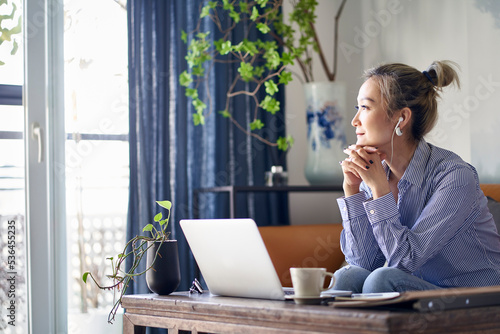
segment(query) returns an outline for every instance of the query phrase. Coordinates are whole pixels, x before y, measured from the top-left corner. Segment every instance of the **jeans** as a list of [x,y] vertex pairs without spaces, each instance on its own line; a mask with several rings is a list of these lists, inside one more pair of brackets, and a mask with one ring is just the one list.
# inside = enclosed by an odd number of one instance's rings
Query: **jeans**
[[396,268],[384,267],[378,268],[372,272],[363,268],[351,265],[347,265],[334,273],[335,280],[334,289],[339,290],[347,290],[356,293],[369,293],[392,292],[414,291],[425,290],[440,289],[440,287],[430,283]]

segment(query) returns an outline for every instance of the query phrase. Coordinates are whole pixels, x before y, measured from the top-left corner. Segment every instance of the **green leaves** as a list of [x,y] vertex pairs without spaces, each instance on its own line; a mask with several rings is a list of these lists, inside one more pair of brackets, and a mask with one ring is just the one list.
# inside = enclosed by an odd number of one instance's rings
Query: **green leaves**
[[201,9],[200,18],[203,18],[210,15],[210,10],[212,10],[216,8],[217,6],[217,2],[215,1],[209,1],[208,4]]
[[293,80],[291,72],[287,72],[283,71],[279,76],[279,83],[282,84],[286,85],[291,81]]
[[219,111],[219,115],[220,113],[223,117],[228,118],[230,117],[230,114],[226,108],[225,110]]
[[148,224],[143,228],[143,232],[151,232],[153,230],[153,226],[152,224]]
[[240,10],[240,11],[243,15],[243,13],[248,14],[249,12],[249,7],[248,9],[249,4],[247,2],[241,1],[239,2]]
[[231,53],[231,41],[226,41],[221,44],[221,46],[220,51],[219,51],[221,55],[227,55],[230,51]]
[[257,119],[250,123],[250,127],[252,131],[255,130],[260,130],[264,125],[264,123],[259,119]]
[[[154,226],[154,225],[150,223],[146,225],[143,229],[143,232],[151,232],[151,233],[153,237],[154,238],[158,240],[162,238],[162,236],[165,232],[166,225],[168,225],[168,222],[172,205],[171,201],[166,200],[162,201],[156,201],[157,204],[163,208],[168,210],[168,215],[164,220],[162,212],[157,213],[153,218],[154,222],[158,223],[162,228],[161,228],[159,232]],[[119,254],[119,257],[123,256],[123,254]]]
[[[1,34],[0,43],[0,50],[11,46],[10,53],[12,55],[16,54],[19,46],[17,40],[23,36],[16,36],[22,32],[23,19],[23,15],[18,15],[17,24],[15,19],[16,13],[18,9],[15,2],[10,1],[8,4],[7,0],[0,1],[0,5],[4,9],[4,7],[12,7],[12,9],[2,10],[2,14],[0,16],[0,30]],[[0,61],[0,66],[5,65],[6,62]],[[12,44],[8,43],[4,44],[2,43],[6,41],[8,42],[12,41]],[[6,13],[6,11],[10,11],[10,13]],[[2,54],[6,54],[7,50],[6,51]],[[2,6],[5,4],[7,6]]]
[[[185,57],[189,67],[193,69],[196,68],[203,73],[201,69],[204,63],[212,59],[212,56],[210,52],[211,45],[207,38],[209,36],[209,32],[198,32],[191,40],[189,43],[187,55]],[[180,37],[187,41],[187,37]]]
[[259,31],[264,34],[266,34],[270,32],[271,31],[270,27],[266,24],[264,23],[260,23],[259,21],[256,26]]
[[185,94],[186,96],[191,98],[193,99],[197,99],[198,97],[198,93],[197,89],[191,88],[186,88]]
[[263,101],[261,102],[260,107],[274,115],[276,112],[280,110],[280,102],[268,95],[267,95]]
[[[188,33],[182,32],[181,37],[187,44],[186,62],[189,68],[180,74],[179,83],[185,90],[185,94],[192,103],[192,119],[194,125],[203,125],[212,112],[213,104],[208,102],[212,100],[212,80],[216,77],[214,73],[225,64],[233,67],[233,78],[228,79],[231,83],[227,88],[225,109],[217,113],[226,118],[247,134],[252,136],[271,146],[290,147],[290,142],[285,140],[280,144],[261,137],[267,132],[256,132],[266,127],[260,116],[264,111],[275,115],[280,109],[280,103],[275,97],[281,85],[285,85],[292,81],[292,74],[284,68],[293,63],[298,51],[303,52],[304,48],[285,45],[286,53],[281,50],[282,45],[280,40],[272,40],[273,36],[279,35],[282,30],[287,37],[295,32],[287,24],[283,24],[280,3],[275,1],[263,0],[221,0],[207,2],[200,11],[200,19],[194,31]],[[244,96],[248,97],[255,111],[253,121],[247,125],[240,124],[234,114],[239,112],[235,98]],[[237,35],[230,33],[244,21],[257,30],[257,34],[246,34],[238,40]],[[202,29],[210,22],[220,29],[222,38],[214,40],[212,35]],[[307,6],[301,5],[301,10],[307,10]],[[278,34],[270,35],[273,30]],[[260,38],[267,34],[265,39]],[[261,98],[264,92],[266,97]]]
[[188,87],[192,82],[192,77],[187,71],[183,71],[180,75],[179,80],[180,85],[184,87]]
[[[198,98],[195,98],[192,103],[195,109],[200,116],[203,116],[203,112],[206,108],[207,107],[205,103]],[[203,122],[200,124],[204,124]]]
[[273,95],[277,92],[279,91],[277,84],[272,81],[267,81],[263,84],[265,85],[265,90],[268,95]]
[[221,55],[225,55],[231,52],[232,48],[231,40],[225,41],[221,39],[213,44],[215,45],[217,50]]
[[[99,289],[108,290],[115,290],[113,305],[108,317],[108,322],[112,323],[117,312],[121,304],[121,300],[127,289],[131,280],[146,273],[149,270],[154,270],[153,266],[158,256],[159,246],[151,263],[144,269],[139,269],[139,265],[153,245],[155,241],[159,241],[163,242],[167,240],[170,233],[166,231],[170,214],[172,203],[167,200],[155,202],[162,208],[168,210],[168,215],[164,218],[161,212],[156,214],[152,220],[160,225],[160,229],[156,229],[153,224],[147,224],[142,230],[146,232],[151,232],[151,237],[141,235],[137,235],[129,240],[124,246],[123,251],[117,255],[116,262],[113,257],[106,258],[111,263],[111,274],[104,275],[113,282],[108,285],[101,285],[101,280],[97,281],[91,272],[85,272],[82,276],[83,283],[86,283],[90,277]],[[123,267],[127,259],[130,260],[131,266],[125,270]]]
[[267,4],[269,0],[258,0],[256,1],[258,5],[260,5],[261,8],[264,8]]
[[83,282],[85,283],[87,282],[87,278],[90,273],[89,272],[85,272],[82,277]]
[[251,80],[253,77],[253,66],[249,63],[243,62],[240,64],[240,68],[239,66],[238,71],[243,80],[247,82]]
[[279,137],[277,141],[278,146],[278,150],[279,149],[283,151],[286,151],[293,146],[294,142],[294,141],[293,137],[289,135],[290,136],[284,137]]
[[157,204],[162,207],[168,210],[170,210],[172,206],[172,203],[170,201],[166,200],[162,201],[156,201]]
[[271,70],[275,70],[276,69],[280,66],[281,60],[281,59],[278,52],[275,50],[267,50],[263,57],[267,61],[265,66]]
[[284,66],[289,65],[290,65],[294,64],[292,55],[290,54],[292,53],[284,52],[281,57],[281,61]]
[[247,56],[252,57],[260,53],[259,47],[257,42],[253,42],[248,40],[249,39],[244,39],[243,41],[239,43],[234,47],[234,51],[237,52],[241,52],[243,56],[244,55]]
[[206,124],[205,123],[205,118],[203,114],[199,112],[195,114],[193,114],[193,122],[195,126],[202,125]]
[[253,7],[252,9],[252,13],[250,17],[250,18],[252,21],[256,21],[259,17],[260,15],[258,10],[257,7]]

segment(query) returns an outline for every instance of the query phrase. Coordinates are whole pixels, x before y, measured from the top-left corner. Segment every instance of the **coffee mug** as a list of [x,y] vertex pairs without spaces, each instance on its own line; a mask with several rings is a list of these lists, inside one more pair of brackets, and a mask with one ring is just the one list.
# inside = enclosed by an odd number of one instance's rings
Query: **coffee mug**
[[[290,270],[291,277],[294,290],[294,296],[299,297],[306,297],[311,298],[320,297],[321,292],[332,288],[334,284],[335,280],[333,273],[327,272],[325,268],[301,268],[292,267]],[[326,276],[330,276],[331,280],[330,284],[328,288],[324,288],[324,280]]]

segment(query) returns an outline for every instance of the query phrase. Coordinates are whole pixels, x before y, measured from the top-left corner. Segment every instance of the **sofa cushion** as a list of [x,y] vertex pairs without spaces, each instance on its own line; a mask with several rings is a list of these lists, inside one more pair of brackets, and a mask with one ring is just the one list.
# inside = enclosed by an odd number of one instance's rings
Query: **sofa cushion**
[[487,205],[491,214],[492,214],[497,227],[497,231],[499,231],[500,233],[500,202],[495,201],[494,199],[488,196],[487,199],[488,200]]

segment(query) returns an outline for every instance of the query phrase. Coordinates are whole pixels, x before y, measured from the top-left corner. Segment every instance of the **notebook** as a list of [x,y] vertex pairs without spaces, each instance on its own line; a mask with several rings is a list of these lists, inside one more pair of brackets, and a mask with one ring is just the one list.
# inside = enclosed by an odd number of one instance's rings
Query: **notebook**
[[408,308],[417,310],[421,312],[440,312],[446,310],[475,307],[500,305],[500,286],[492,286],[488,287],[466,288],[452,288],[431,290],[419,291],[411,291],[399,293],[354,294],[352,298],[337,298],[331,305],[342,308],[370,308],[379,307]]
[[[191,220],[181,220],[180,225],[211,294],[215,295],[280,300],[285,300],[285,294],[293,293],[290,288],[283,288],[255,222],[251,219],[193,219]],[[328,290],[326,295],[347,295],[351,293],[346,291],[334,291]]]

